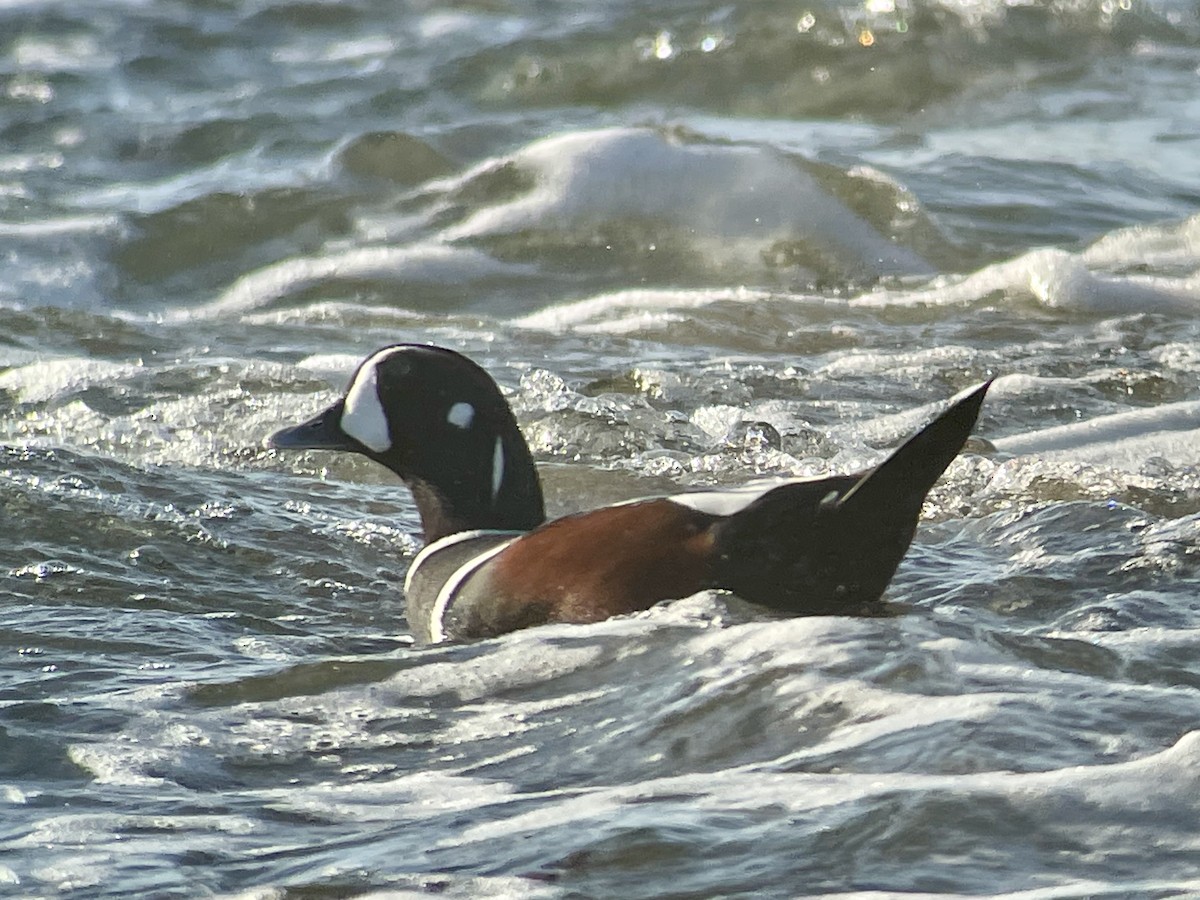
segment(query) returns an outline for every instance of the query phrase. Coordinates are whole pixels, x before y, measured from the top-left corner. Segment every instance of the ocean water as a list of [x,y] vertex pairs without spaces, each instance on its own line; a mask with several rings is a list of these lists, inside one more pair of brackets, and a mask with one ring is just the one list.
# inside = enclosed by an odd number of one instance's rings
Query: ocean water
[[[378,0],[16,0],[0,9],[0,896],[41,898],[648,897],[1200,897],[1200,12],[1181,0],[870,0],[856,2],[382,2]],[[878,460],[964,386],[996,377],[974,441],[931,494],[916,541],[888,591],[895,617],[774,619],[732,597],[709,592],[594,626],[547,626],[473,644],[418,647],[410,639],[401,584],[420,541],[414,504],[393,476],[363,459],[266,451],[262,438],[331,401],[361,356],[396,340],[442,343],[480,360],[507,392],[540,466],[553,514],[662,491],[779,475],[850,471]]]

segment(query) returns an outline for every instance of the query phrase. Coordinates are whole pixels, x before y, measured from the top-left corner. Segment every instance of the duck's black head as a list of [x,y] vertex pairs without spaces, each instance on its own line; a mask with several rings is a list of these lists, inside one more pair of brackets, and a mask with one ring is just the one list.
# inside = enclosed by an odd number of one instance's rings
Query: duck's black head
[[358,452],[385,465],[404,480],[415,496],[427,542],[464,530],[481,529],[529,530],[544,522],[543,496],[533,460],[512,412],[492,378],[477,365],[455,351],[426,345],[400,344],[380,349],[360,363],[343,398],[310,420],[270,436],[268,446],[283,449],[325,449]]

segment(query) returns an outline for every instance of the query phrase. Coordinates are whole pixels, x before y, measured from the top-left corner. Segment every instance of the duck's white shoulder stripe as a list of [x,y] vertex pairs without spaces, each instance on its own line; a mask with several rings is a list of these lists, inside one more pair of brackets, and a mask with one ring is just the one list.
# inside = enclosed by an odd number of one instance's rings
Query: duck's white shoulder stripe
[[439,643],[445,640],[444,624],[443,620],[447,611],[457,592],[466,579],[489,560],[504,550],[518,538],[514,537],[472,557],[455,571],[446,581],[437,596],[430,614],[430,643]]
[[511,531],[490,529],[476,529],[454,533],[441,538],[427,545],[419,551],[409,568],[405,582],[405,592],[410,591],[413,579],[419,567],[434,554],[449,547],[468,541],[487,536],[516,533]]
[[790,484],[819,481],[828,476],[819,476],[808,478],[775,479],[755,482],[734,488],[718,490],[707,490],[671,495],[666,499],[705,514],[723,516],[735,515],[763,496],[776,488]]

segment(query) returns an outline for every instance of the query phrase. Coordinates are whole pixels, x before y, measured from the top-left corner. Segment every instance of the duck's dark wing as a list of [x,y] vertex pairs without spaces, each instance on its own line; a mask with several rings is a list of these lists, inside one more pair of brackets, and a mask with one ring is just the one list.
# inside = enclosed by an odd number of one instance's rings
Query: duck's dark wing
[[714,582],[748,600],[791,613],[810,614],[871,613],[911,543],[926,495],[963,446],[975,424],[990,381],[959,400],[874,469],[862,475],[784,485],[763,495],[744,509],[714,525]]

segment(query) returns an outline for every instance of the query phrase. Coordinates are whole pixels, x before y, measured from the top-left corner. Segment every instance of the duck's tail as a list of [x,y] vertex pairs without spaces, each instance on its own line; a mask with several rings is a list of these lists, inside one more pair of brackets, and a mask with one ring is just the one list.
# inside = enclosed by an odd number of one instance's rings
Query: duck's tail
[[962,448],[976,422],[991,380],[967,393],[874,469],[860,475],[782,485],[714,527],[716,558],[713,587],[727,588],[745,599],[795,614],[847,614],[879,612],[879,599],[912,541],[925,497]]

